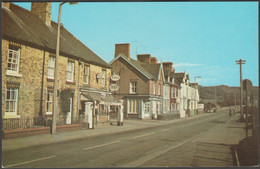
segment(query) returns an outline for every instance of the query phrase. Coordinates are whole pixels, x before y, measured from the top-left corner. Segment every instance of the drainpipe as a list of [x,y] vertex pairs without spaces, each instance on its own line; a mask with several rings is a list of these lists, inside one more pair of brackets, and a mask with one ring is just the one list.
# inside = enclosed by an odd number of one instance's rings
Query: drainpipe
[[46,51],[44,51],[43,59],[43,63],[42,76],[41,90],[41,94],[40,109],[40,116],[43,116],[43,107],[44,93],[44,79],[45,65]]
[[77,106],[77,120],[79,123],[79,111],[80,97],[80,67],[82,63],[81,64],[81,60],[79,60],[78,63],[79,67],[78,72],[78,93],[77,94],[78,98],[76,99],[78,99]]

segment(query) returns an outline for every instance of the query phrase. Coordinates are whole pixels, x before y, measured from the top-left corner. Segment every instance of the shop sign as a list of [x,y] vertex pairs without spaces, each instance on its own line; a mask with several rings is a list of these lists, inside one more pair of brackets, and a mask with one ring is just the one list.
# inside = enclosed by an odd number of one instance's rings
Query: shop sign
[[105,78],[105,75],[100,73],[101,74],[97,74],[96,76],[98,80],[99,79]]
[[120,76],[115,74],[114,73],[111,77],[111,80],[114,81],[118,81],[120,78]]
[[110,90],[113,91],[117,91],[119,89],[119,85],[115,84],[111,84],[110,86]]

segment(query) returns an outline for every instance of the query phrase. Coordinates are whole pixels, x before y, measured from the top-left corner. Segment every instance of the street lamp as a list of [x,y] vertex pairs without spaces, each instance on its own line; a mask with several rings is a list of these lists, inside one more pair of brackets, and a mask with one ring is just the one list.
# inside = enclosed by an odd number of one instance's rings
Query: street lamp
[[196,92],[197,87],[196,80],[197,78],[201,78],[201,76],[196,76],[194,77],[195,89],[195,93],[194,104],[194,108],[197,114],[197,107],[196,104],[197,106],[196,101],[196,96],[197,90]]
[[[58,83],[58,58],[59,54],[60,40],[60,28],[61,12],[61,8],[64,3],[66,3],[67,2],[63,2],[59,5],[58,22],[57,39],[56,49],[55,66],[54,83],[54,87],[53,100],[54,104],[53,108],[53,112],[52,127],[51,134],[56,134],[56,119],[58,103],[57,100],[58,95],[57,97]],[[69,2],[71,5],[76,4],[78,3],[76,2]]]

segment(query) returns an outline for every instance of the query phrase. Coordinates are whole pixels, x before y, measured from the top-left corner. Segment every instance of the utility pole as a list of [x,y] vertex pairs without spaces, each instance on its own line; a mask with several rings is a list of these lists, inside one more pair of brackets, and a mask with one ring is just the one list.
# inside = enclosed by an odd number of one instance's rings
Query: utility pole
[[244,119],[243,112],[243,89],[242,74],[242,64],[245,64],[246,60],[245,60],[239,59],[241,60],[237,60],[236,63],[237,64],[241,65],[240,66],[240,120],[243,120]]
[[235,111],[236,109],[236,87],[235,89],[234,95],[235,103]]

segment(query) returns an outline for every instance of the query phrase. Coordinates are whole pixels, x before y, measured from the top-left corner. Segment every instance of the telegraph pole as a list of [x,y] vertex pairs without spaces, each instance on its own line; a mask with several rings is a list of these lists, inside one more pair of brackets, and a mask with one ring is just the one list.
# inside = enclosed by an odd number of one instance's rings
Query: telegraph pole
[[215,110],[217,113],[217,86],[215,86]]
[[237,64],[241,65],[240,66],[240,119],[243,120],[244,119],[243,112],[243,105],[242,107],[243,103],[243,89],[242,74],[242,64],[245,64],[246,60],[239,59],[241,60],[237,60],[236,63]]

